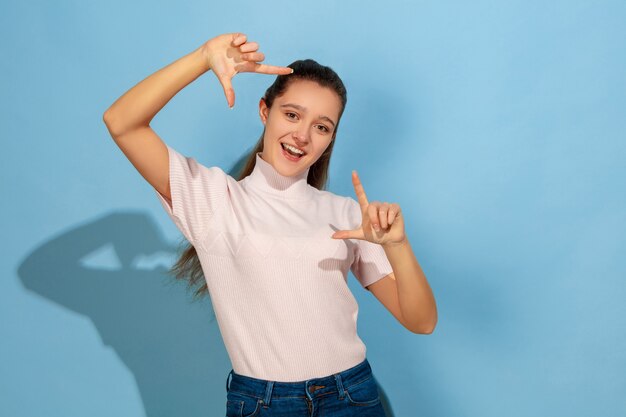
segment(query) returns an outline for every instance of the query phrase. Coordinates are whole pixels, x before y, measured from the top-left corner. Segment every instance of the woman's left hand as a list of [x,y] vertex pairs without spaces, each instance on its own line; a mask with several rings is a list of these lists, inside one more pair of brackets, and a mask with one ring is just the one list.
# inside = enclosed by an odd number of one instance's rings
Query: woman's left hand
[[380,202],[376,201],[369,203],[362,185],[356,171],[352,171],[352,180],[361,210],[362,216],[362,223],[360,228],[351,230],[341,230],[334,233],[331,237],[343,239],[359,239],[383,245],[393,245],[403,243],[406,239],[403,218],[399,205],[395,203]]

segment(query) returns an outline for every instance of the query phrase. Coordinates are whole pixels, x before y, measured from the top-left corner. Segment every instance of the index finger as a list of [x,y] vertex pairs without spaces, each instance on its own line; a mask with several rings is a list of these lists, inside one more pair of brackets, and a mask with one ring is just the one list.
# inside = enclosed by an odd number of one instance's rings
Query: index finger
[[254,72],[266,74],[285,75],[293,73],[294,70],[292,68],[288,67],[275,66],[263,64],[256,64]]
[[352,172],[352,180],[357,198],[360,205],[363,211],[369,205],[367,197],[361,182],[355,169]]

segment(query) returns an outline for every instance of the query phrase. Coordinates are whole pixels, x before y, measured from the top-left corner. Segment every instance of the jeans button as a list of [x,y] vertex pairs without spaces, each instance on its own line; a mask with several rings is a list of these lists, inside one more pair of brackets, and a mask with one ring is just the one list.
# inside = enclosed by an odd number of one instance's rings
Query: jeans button
[[309,387],[309,392],[312,393],[317,390],[326,387],[324,386],[313,385]]

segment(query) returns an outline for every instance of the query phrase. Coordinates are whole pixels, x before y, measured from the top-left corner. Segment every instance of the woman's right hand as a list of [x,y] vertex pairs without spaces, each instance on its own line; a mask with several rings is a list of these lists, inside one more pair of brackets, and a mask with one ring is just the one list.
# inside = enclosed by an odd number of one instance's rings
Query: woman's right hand
[[235,100],[235,95],[231,80],[238,72],[253,72],[267,74],[284,75],[293,73],[292,68],[267,65],[257,63],[264,60],[264,54],[257,51],[259,46],[257,42],[247,42],[247,35],[240,33],[228,33],[216,37],[208,41],[202,45],[202,50],[210,68],[214,72],[223,88],[229,107],[233,108]]

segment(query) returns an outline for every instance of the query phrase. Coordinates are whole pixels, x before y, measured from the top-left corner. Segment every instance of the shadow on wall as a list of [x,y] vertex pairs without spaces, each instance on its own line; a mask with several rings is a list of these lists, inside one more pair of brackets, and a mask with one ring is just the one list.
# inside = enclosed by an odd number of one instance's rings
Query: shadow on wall
[[[144,213],[118,212],[96,219],[52,239],[32,252],[18,269],[18,275],[26,288],[75,312],[89,317],[97,329],[104,344],[112,347],[134,376],[144,405],[146,416],[169,415],[206,416],[209,408],[224,409],[226,393],[225,382],[230,365],[208,297],[193,303],[185,282],[178,282],[168,276],[163,266],[149,270],[138,269],[133,263],[138,257],[163,252],[173,253],[176,249],[165,242],[151,218]],[[120,264],[116,269],[93,268],[84,265],[84,259],[106,246],[112,246]]]
[[[91,319],[104,344],[113,348],[121,360],[134,375],[144,407],[146,416],[169,415],[184,415],[188,417],[206,417],[208,409],[223,414],[226,398],[225,379],[231,367],[212,308],[209,296],[193,303],[185,282],[177,281],[167,274],[167,268],[163,266],[140,268],[136,260],[161,253],[177,254],[181,249],[170,245],[163,238],[156,223],[145,213],[125,211],[109,214],[86,223],[53,238],[34,250],[19,266],[18,275],[26,288],[56,303]],[[87,259],[108,248],[118,262],[118,267],[91,267]],[[389,417],[393,417],[385,395],[379,385],[382,401]]]

